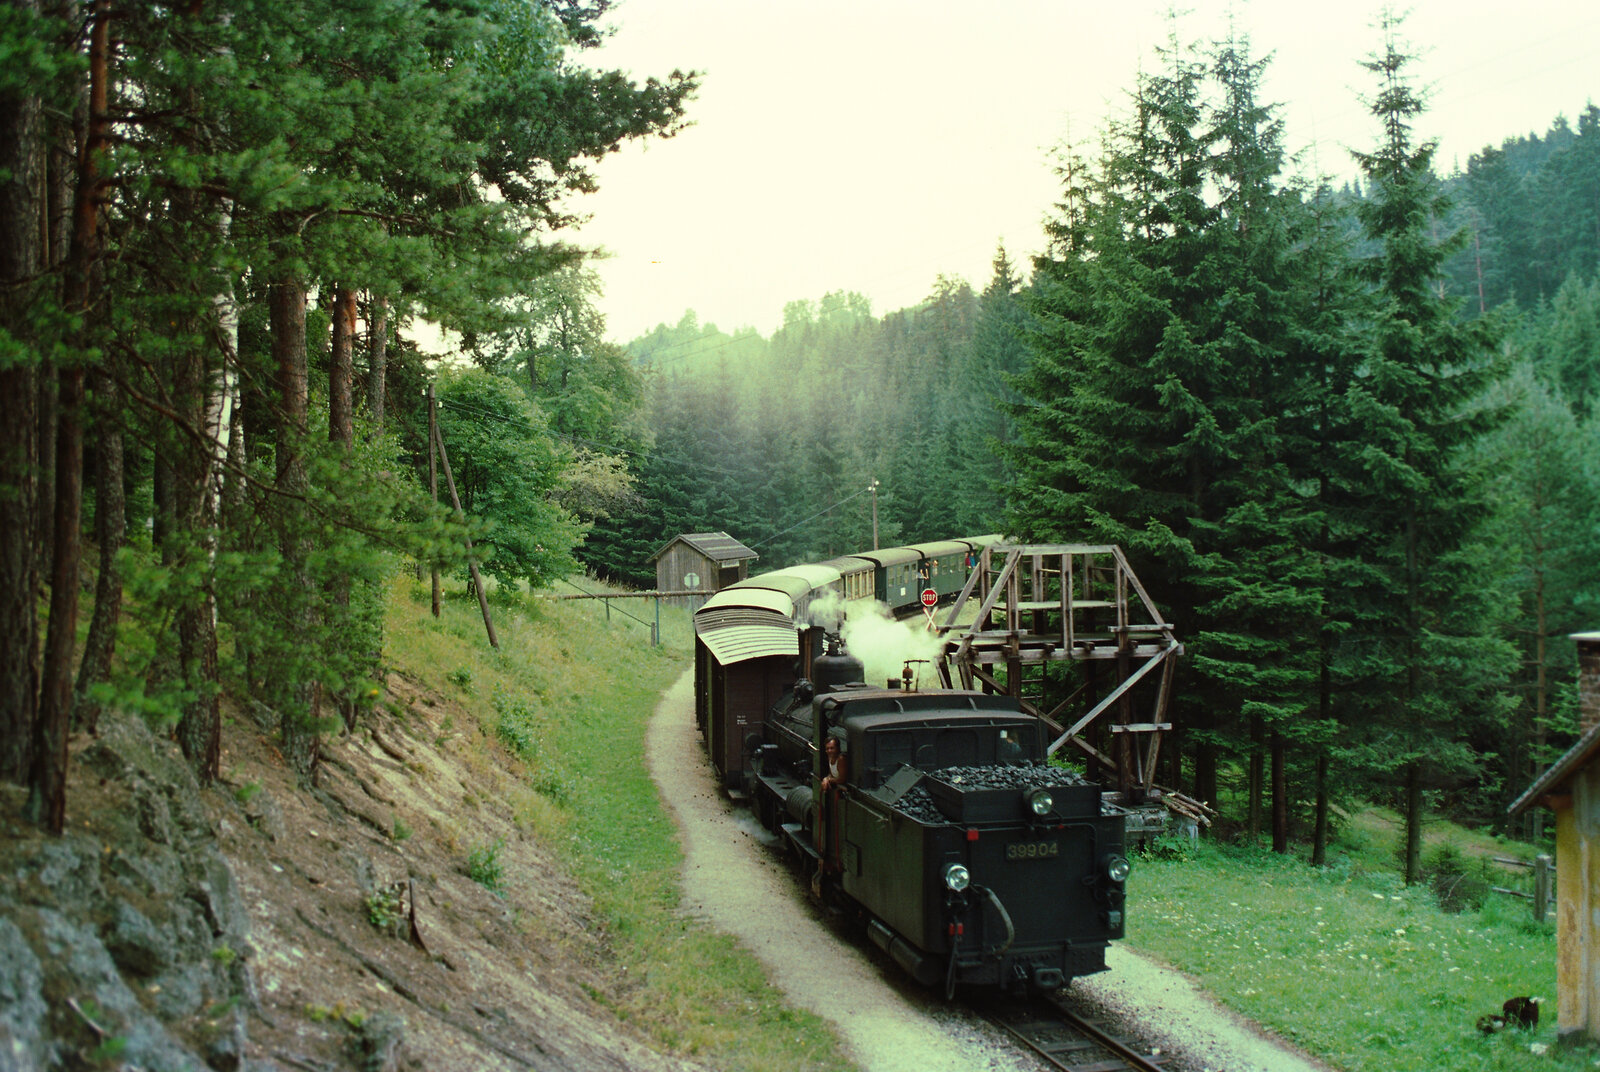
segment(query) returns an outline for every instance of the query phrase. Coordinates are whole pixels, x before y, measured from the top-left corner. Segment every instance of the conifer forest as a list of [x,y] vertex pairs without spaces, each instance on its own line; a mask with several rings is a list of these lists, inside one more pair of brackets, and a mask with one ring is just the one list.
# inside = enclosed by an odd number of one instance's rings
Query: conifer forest
[[[0,777],[27,786],[29,818],[60,829],[68,734],[117,704],[169,729],[202,779],[216,778],[220,695],[248,697],[278,712],[285,757],[309,775],[321,736],[361,720],[383,653],[382,577],[396,568],[476,569],[475,588],[549,587],[581,573],[652,588],[651,554],[678,533],[724,530],[760,553],[757,571],[849,553],[884,546],[977,534],[1121,545],[1185,645],[1160,782],[1203,800],[1239,800],[1229,827],[1321,856],[1342,802],[1380,799],[1407,817],[1406,876],[1420,874],[1421,819],[1432,811],[1503,828],[1507,803],[1575,737],[1574,633],[1600,629],[1600,113],[1594,104],[1442,169],[1395,25],[1350,65],[1370,104],[1370,136],[1347,182],[1312,177],[1286,155],[1282,119],[1260,91],[1266,62],[1236,41],[1167,44],[1127,88],[1120,118],[1057,156],[1058,195],[1034,258],[996,248],[989,279],[934,278],[918,306],[880,311],[849,291],[793,300],[772,337],[683,318],[624,344],[609,337],[582,248],[564,239],[602,158],[629,140],[670,137],[692,118],[698,73],[640,79],[579,64],[608,4],[570,1],[338,5],[248,0],[167,8],[20,0],[0,22],[0,309],[0,498]],[[424,358],[423,327],[458,341],[451,360]]]

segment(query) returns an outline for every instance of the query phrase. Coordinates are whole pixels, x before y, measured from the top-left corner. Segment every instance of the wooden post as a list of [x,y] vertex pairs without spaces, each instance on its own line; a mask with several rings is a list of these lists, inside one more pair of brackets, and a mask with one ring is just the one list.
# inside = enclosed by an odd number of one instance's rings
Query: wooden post
[[[437,445],[440,441],[437,425],[433,384],[429,384],[427,388],[429,439],[428,455],[429,461],[429,483],[432,500],[438,503],[438,488]],[[438,618],[441,612],[441,582],[437,563],[432,563],[431,568],[431,606],[433,617]]]
[[1547,854],[1541,854],[1536,857],[1534,864],[1534,889],[1532,910],[1535,921],[1542,923],[1547,917],[1553,884],[1553,858]]
[[[481,576],[472,557],[472,542],[467,536],[468,567],[477,596],[491,647],[498,649],[498,642],[492,621]],[[430,403],[430,422],[433,428],[434,444],[445,476],[453,507],[459,513],[463,513],[446,451],[433,416],[433,410]],[[432,402],[432,389],[430,385],[429,394]]]

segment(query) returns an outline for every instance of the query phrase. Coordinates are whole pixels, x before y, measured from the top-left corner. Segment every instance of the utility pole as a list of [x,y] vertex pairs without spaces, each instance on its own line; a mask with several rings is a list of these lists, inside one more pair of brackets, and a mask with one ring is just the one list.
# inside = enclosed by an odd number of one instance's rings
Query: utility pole
[[870,482],[868,490],[872,493],[872,518],[873,550],[879,550],[877,504],[877,490],[880,482],[874,478]]

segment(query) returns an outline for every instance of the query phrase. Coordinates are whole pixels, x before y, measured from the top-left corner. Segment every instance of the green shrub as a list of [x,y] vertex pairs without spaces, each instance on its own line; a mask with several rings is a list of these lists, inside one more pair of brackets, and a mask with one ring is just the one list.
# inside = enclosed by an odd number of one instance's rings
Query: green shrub
[[1479,874],[1472,873],[1467,860],[1450,844],[1442,845],[1424,865],[1423,873],[1442,910],[1452,913],[1481,910],[1490,894],[1490,884]]
[[497,841],[493,844],[475,846],[469,854],[466,871],[469,877],[487,889],[498,894],[503,890],[503,865],[500,859],[500,855],[504,847],[504,841]]
[[1191,858],[1197,850],[1197,842],[1193,839],[1180,835],[1163,834],[1147,842],[1139,853],[1143,858],[1165,860],[1186,860]]
[[366,897],[365,902],[369,923],[379,931],[394,932],[402,918],[401,911],[402,903],[399,889],[392,885],[375,891]]
[[531,704],[520,696],[512,696],[497,689],[491,702],[498,716],[495,727],[496,736],[521,759],[530,763],[538,760],[542,746],[536,714]]

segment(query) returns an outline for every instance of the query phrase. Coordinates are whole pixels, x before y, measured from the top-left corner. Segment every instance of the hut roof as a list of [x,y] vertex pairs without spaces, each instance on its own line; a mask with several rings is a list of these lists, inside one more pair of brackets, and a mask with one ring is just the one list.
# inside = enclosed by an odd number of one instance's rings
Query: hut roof
[[756,552],[723,532],[708,532],[704,533],[679,534],[651,555],[649,561],[654,562],[664,555],[676,542],[682,541],[711,560],[720,563],[755,560],[760,557]]
[[1575,744],[1517,798],[1508,809],[1512,817],[1541,802],[1546,795],[1561,790],[1568,778],[1584,766],[1600,748],[1600,725],[1596,725],[1583,734]]
[[[1548,795],[1561,790],[1571,776],[1586,765],[1600,750],[1600,723],[1596,723],[1583,733],[1574,745],[1524,791],[1508,808],[1509,815],[1515,816],[1530,807],[1543,802]],[[1600,631],[1571,634],[1581,649],[1600,645]]]

